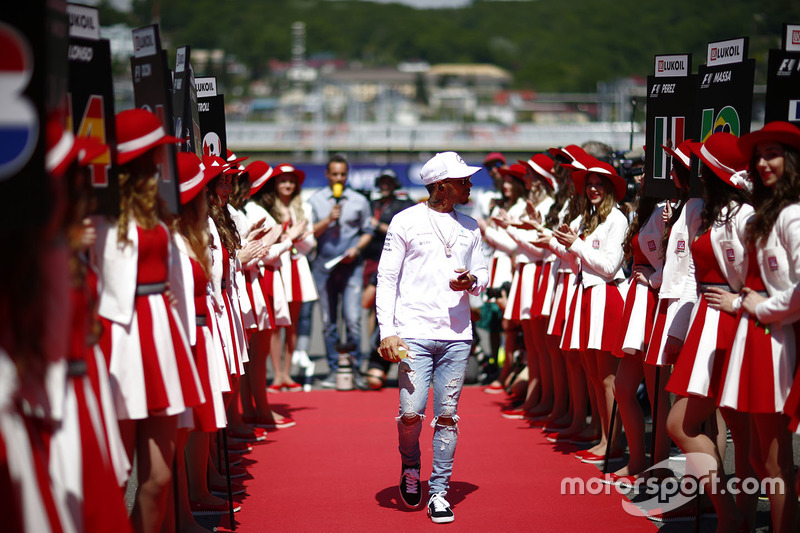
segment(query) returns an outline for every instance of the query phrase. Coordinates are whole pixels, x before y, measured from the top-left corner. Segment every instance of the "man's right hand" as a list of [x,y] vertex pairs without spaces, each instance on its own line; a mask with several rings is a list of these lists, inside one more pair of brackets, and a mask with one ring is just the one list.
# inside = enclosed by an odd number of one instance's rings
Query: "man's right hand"
[[331,224],[337,222],[340,217],[342,208],[341,204],[334,204],[331,209],[330,213],[328,217]]
[[398,362],[401,360],[399,347],[404,347],[407,353],[409,349],[405,342],[397,335],[387,337],[382,340],[378,349],[379,355],[384,359],[391,362]]

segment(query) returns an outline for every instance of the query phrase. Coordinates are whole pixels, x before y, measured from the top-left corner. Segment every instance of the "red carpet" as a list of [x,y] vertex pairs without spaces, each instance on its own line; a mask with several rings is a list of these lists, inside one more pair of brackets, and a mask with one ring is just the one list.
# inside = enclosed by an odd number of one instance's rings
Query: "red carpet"
[[[449,496],[456,518],[452,524],[434,526],[427,517],[424,505],[419,511],[409,511],[398,504],[399,459],[396,434],[397,390],[337,392],[279,393],[269,395],[274,406],[298,420],[295,427],[271,432],[268,440],[248,454],[243,464],[254,477],[244,481],[249,493],[240,499],[243,509],[236,514],[237,531],[414,531],[446,528],[464,531],[559,531],[580,530],[603,531],[637,531],[657,529],[648,520],[627,515],[621,507],[622,498],[612,487],[609,494],[589,495],[561,495],[561,479],[576,476],[587,480],[599,472],[596,466],[583,464],[569,455],[578,448],[567,445],[558,449],[523,421],[502,420],[499,413],[500,395],[488,395],[476,387],[465,387],[459,406],[460,435]],[[430,475],[432,430],[427,419],[421,436],[423,481]],[[227,516],[221,522],[218,531],[231,531]]]

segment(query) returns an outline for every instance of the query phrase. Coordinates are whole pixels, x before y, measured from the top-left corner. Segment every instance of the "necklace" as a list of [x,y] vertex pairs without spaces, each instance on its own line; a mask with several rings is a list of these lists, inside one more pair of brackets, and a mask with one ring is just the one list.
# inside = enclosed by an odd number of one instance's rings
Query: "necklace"
[[452,246],[454,246],[457,238],[458,218],[458,214],[455,210],[453,212],[455,216],[455,222],[452,226],[449,237],[445,240],[443,232],[441,230],[430,215],[431,208],[428,206],[426,211],[434,233],[444,246],[446,257],[452,257]]

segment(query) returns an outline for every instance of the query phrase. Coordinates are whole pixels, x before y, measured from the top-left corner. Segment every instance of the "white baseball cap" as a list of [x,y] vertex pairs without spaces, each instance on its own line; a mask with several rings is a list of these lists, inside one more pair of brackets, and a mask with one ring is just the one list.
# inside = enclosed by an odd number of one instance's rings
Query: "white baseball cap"
[[481,169],[480,167],[468,166],[457,152],[448,151],[439,153],[432,157],[423,167],[420,173],[420,177],[424,185],[429,185],[445,179],[458,178],[463,178],[471,176]]

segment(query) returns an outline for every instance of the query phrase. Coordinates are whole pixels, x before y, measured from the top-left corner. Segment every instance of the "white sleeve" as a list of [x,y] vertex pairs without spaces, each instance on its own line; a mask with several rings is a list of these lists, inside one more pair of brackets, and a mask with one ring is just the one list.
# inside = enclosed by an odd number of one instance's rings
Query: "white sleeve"
[[396,224],[392,221],[389,226],[380,258],[377,275],[376,298],[376,314],[381,340],[397,334],[394,324],[395,307],[400,276],[407,247],[404,228]]
[[468,292],[474,296],[477,296],[484,291],[489,281],[488,269],[486,263],[484,254],[482,250],[480,235],[479,230],[475,230],[475,237],[469,265],[470,273],[476,277],[476,283]]
[[[772,295],[756,307],[756,315],[758,320],[765,323],[784,322],[791,322],[800,318],[800,284]],[[780,216],[776,224],[782,224],[777,228],[778,234],[778,240],[786,250],[790,266],[794,270],[791,274],[792,279],[800,279],[800,217],[792,216]]]
[[487,227],[484,233],[484,239],[491,247],[510,255],[516,253],[517,247],[517,243],[509,236],[505,230],[492,227]]
[[625,218],[614,217],[613,221],[607,218],[608,232],[605,238],[605,242],[602,250],[595,250],[583,240],[577,238],[570,247],[570,251],[580,257],[582,264],[594,271],[606,277],[613,277],[621,267],[623,258],[623,251],[622,246],[627,228],[627,223]]

